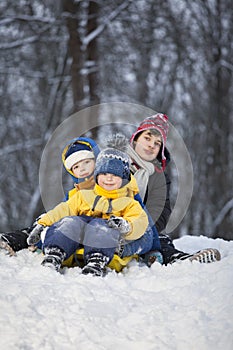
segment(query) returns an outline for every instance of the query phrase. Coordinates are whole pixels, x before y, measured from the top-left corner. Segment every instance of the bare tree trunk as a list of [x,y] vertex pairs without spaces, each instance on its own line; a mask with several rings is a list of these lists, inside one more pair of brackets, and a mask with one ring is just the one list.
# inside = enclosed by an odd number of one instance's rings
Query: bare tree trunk
[[[99,71],[98,58],[98,52],[97,37],[89,42],[87,49],[88,74],[87,79],[88,77],[89,93],[90,105],[96,105],[100,103],[99,92],[99,79],[98,75]],[[90,1],[88,11],[88,22],[87,26],[88,34],[89,35],[96,29],[98,25],[97,21],[98,19],[99,7],[98,3],[94,1]],[[96,114],[92,116],[92,125],[97,125],[98,117],[98,108],[96,108]],[[97,133],[95,127],[92,131],[91,135],[93,139],[97,139]]]
[[[96,39],[90,41],[87,47],[87,60],[89,68],[88,71],[89,92],[90,98],[90,103],[91,105],[98,104],[100,101],[98,93],[99,86],[98,77],[99,68],[98,63],[98,51],[97,38],[94,38]],[[98,24],[97,22],[98,16],[99,7],[98,3],[94,1],[90,1],[89,3],[88,14],[88,22],[87,27],[88,31],[88,35],[94,31],[97,28]]]
[[80,34],[79,29],[79,24],[78,15],[82,10],[82,6],[81,2],[76,3],[75,1],[67,0],[63,0],[63,10],[67,13],[67,17],[66,22],[69,34],[68,47],[68,53],[72,59],[71,70],[72,83],[73,101],[73,112],[80,110],[84,105],[84,97],[85,99],[84,90],[84,75],[82,74],[82,70],[84,67],[85,60],[84,53],[82,49],[82,43]]

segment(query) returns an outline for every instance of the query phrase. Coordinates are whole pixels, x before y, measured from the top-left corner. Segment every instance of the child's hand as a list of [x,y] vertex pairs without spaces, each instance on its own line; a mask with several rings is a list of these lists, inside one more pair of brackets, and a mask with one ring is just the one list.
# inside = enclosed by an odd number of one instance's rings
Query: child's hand
[[40,224],[36,223],[35,227],[33,229],[30,233],[27,239],[28,246],[29,245],[33,245],[39,242],[41,238],[41,234],[44,229],[45,229],[45,226],[44,226]]
[[108,221],[108,226],[112,228],[114,228],[119,230],[121,234],[126,234],[131,230],[129,222],[122,218],[122,217],[113,216],[112,215]]

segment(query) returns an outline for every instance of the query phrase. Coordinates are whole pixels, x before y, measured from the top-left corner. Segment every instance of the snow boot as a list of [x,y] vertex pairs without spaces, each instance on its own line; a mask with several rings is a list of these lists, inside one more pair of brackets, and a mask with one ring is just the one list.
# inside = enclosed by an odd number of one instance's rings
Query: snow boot
[[5,250],[6,254],[10,256],[15,256],[16,254],[16,253],[11,247],[3,235],[2,237],[1,235],[0,240],[0,248],[4,250]]
[[95,252],[97,253],[92,253],[86,257],[86,264],[83,268],[82,270],[82,274],[88,275],[86,274],[91,274],[94,276],[100,276],[102,277],[106,275],[106,267],[109,261],[109,258],[101,253]]
[[60,272],[62,263],[65,259],[65,252],[60,249],[61,248],[55,247],[46,247],[44,250],[45,256],[41,264],[43,266],[49,267],[57,271],[58,272]]
[[187,259],[191,261],[197,261],[201,263],[209,263],[222,260],[221,259],[221,255],[220,253],[217,249],[211,248],[208,248],[201,250],[193,254],[179,253],[173,255],[170,260],[170,263],[173,263],[181,260],[185,260]]
[[29,233],[29,229],[31,228],[25,228],[25,229],[13,231],[13,232],[0,233],[0,248],[5,249],[10,256],[14,256],[17,251],[28,248],[27,240]]

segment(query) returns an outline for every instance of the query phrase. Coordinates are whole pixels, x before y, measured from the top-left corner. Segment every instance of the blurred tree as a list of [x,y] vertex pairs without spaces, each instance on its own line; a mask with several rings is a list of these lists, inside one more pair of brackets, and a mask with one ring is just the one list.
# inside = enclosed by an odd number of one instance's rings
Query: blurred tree
[[[192,158],[195,179],[193,198],[186,217],[174,233],[174,237],[182,233],[231,237],[233,213],[232,204],[232,175],[233,170],[232,147],[232,98],[233,94],[232,73],[232,54],[233,12],[230,0],[199,0],[192,2],[181,0],[109,0],[86,1],[64,0],[53,1],[25,0],[2,0],[0,6],[1,15],[0,20],[1,39],[0,48],[0,90],[1,104],[0,119],[1,165],[0,200],[1,230],[29,225],[35,216],[43,211],[38,184],[38,173],[42,150],[58,125],[73,113],[99,103],[116,101],[137,103],[168,114],[171,122],[179,131],[185,142]],[[108,124],[108,117],[96,108],[94,113],[86,113],[82,127],[86,130],[98,123],[98,116]],[[88,135],[101,141],[105,138],[103,125],[98,135],[98,128],[93,128]],[[127,109],[124,121],[138,124],[138,118]],[[175,187],[171,194],[176,197],[178,175],[174,169],[171,173]],[[106,134],[118,128],[107,125]],[[116,121],[124,122],[120,117],[116,112]],[[53,174],[50,185],[52,189],[55,178]],[[107,110],[109,116],[117,111]],[[58,154],[63,146],[59,144],[57,150]]]
[[53,130],[61,121],[64,116],[64,107],[69,99],[67,95],[67,79],[65,75],[67,59],[64,49],[64,39],[67,35],[60,16],[62,10],[51,2],[47,5],[38,1],[20,1],[16,3],[12,1],[2,1],[1,6],[1,11],[4,15],[1,20],[1,28],[2,34],[1,49],[0,78],[2,87],[5,83],[5,88],[1,92],[2,103],[3,108],[1,112],[1,160],[2,165],[5,170],[2,174],[1,189],[1,196],[4,204],[1,208],[2,226],[9,228],[22,225],[29,225],[34,217],[43,210],[40,200],[40,193],[38,183],[39,163],[43,148]]
[[187,232],[195,234],[205,233],[210,236],[222,235],[226,238],[231,238],[233,208],[231,208],[222,216],[221,227],[217,226],[215,220],[223,207],[233,198],[232,179],[232,150],[233,146],[232,135],[233,127],[232,116],[232,50],[231,39],[233,31],[233,13],[228,0],[204,1],[200,0],[188,5],[186,9],[182,11],[182,33],[189,33],[189,40],[185,40],[188,53],[179,68],[188,72],[178,80],[183,88],[184,104],[188,113],[189,122],[192,126],[189,132],[185,133],[185,138],[190,149],[194,165],[194,172],[196,176],[195,186],[190,214],[187,218],[188,222]]

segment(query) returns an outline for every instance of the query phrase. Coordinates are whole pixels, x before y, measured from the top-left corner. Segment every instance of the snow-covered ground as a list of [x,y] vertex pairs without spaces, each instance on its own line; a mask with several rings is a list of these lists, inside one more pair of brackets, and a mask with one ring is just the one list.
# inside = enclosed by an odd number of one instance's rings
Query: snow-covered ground
[[0,348],[8,350],[20,349],[25,350],[39,349],[48,350],[113,350],[117,349],[132,350],[142,349],[151,350],[233,350],[233,241],[215,240],[202,236],[196,237],[186,236],[174,241],[177,248],[191,252],[207,247],[213,247],[220,250],[222,257],[220,262],[209,264],[185,261],[168,266],[162,266],[157,263],[150,268],[133,263],[121,273],[110,272],[105,278],[82,275],[79,268],[67,269],[63,275],[41,266],[42,255],[25,250],[18,253],[16,257],[8,257],[0,250],[0,268],[1,283],[0,306]]

